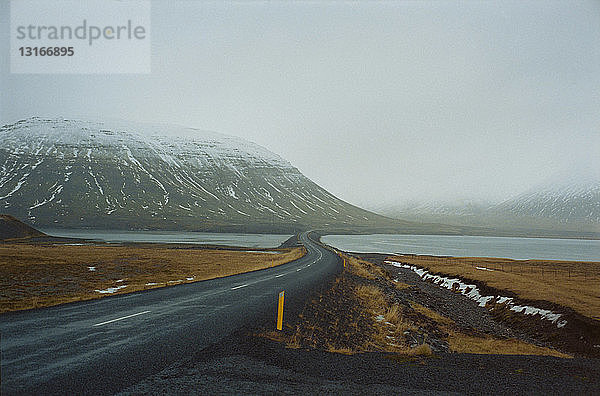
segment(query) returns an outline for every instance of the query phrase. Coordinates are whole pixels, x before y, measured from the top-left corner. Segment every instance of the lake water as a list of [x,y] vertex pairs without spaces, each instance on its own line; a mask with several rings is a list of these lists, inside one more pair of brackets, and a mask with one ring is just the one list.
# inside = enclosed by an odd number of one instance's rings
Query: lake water
[[376,234],[372,235],[328,235],[323,237],[322,241],[341,250],[364,253],[369,252],[391,254],[419,254],[464,257],[496,257],[516,259],[537,259],[560,260],[593,261],[600,261],[600,240],[553,239],[545,238],[488,237],[474,236],[403,235],[402,235]]
[[57,229],[44,229],[42,231],[50,235],[59,237],[80,238],[113,243],[128,242],[174,243],[205,244],[210,244],[232,246],[239,246],[253,248],[275,248],[292,236],[291,235],[265,234],[212,233],[194,232],[156,231],[125,231],[101,230]]

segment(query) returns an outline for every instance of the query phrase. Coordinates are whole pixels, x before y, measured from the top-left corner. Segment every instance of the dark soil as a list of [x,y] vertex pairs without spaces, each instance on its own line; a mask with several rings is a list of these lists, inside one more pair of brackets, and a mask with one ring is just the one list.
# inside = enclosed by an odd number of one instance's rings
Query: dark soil
[[240,333],[202,351],[192,360],[178,364],[147,380],[124,391],[123,394],[354,394],[555,394],[598,394],[600,390],[600,360],[583,358],[567,359],[538,356],[515,356],[459,354],[443,353],[429,359],[409,358],[400,358],[396,355],[376,352],[346,355],[319,350],[291,349],[280,343]]

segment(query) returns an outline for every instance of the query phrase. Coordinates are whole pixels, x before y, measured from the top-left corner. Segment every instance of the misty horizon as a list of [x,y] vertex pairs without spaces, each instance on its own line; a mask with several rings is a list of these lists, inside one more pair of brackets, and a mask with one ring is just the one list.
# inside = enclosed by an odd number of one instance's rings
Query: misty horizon
[[[7,59],[2,61],[0,123],[4,125],[33,116],[100,120],[119,119],[127,121],[172,124],[236,136],[256,143],[283,157],[316,183],[347,202],[370,209],[384,204],[433,201],[498,203],[555,179],[567,179],[596,178],[600,165],[600,114],[596,109],[600,94],[600,6],[597,2],[409,3],[221,3],[152,3],[152,73],[145,75],[10,75]],[[0,13],[8,16],[8,4],[1,4]]]

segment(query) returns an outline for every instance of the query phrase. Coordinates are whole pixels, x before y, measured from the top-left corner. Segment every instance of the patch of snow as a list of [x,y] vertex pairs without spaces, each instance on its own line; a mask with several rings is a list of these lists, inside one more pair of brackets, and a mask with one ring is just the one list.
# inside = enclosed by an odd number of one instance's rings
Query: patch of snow
[[557,327],[560,328],[564,327],[568,322],[564,320],[560,321],[559,320],[562,315],[553,312],[549,310],[546,310],[535,307],[529,306],[522,306],[514,305],[509,309],[512,311],[522,313],[526,315],[539,315],[543,318],[557,324]]
[[418,274],[423,280],[432,282],[442,287],[452,290],[457,290],[462,294],[475,301],[482,307],[486,307],[487,303],[494,299],[497,304],[505,304],[512,311],[528,315],[538,315],[543,319],[548,320],[553,323],[559,328],[563,327],[567,324],[567,320],[560,320],[562,314],[530,306],[520,306],[513,303],[513,298],[501,296],[482,296],[476,285],[464,283],[461,279],[455,278],[449,278],[430,274],[427,270],[411,265],[394,261],[385,260],[385,263],[401,268],[409,269]]
[[51,202],[55,199],[57,195],[61,193],[63,189],[62,185],[57,186],[49,199],[45,199],[44,201],[40,203],[36,201],[36,204],[33,205],[28,209],[31,210],[44,205]]
[[35,170],[43,161],[43,159],[41,159],[37,162],[32,166],[31,165],[31,170]]
[[250,215],[243,212],[239,210],[235,209],[236,211],[237,212],[243,215],[250,217]]
[[489,271],[494,272],[494,270],[483,267],[475,267],[476,269],[481,270]]
[[277,192],[282,193],[281,190],[280,190],[268,181],[266,181],[267,184],[277,191]]
[[104,294],[110,293],[114,293],[119,290],[127,287],[127,285],[120,285],[122,286],[110,287],[104,290],[95,290],[96,292]]
[[0,197],[0,199],[4,199],[9,197],[21,188],[21,187],[25,182],[26,179],[29,174],[25,174],[13,189],[7,195],[3,196]]
[[261,187],[261,190],[264,191],[264,194],[255,189],[255,190],[259,196],[261,195],[266,197],[270,202],[273,202],[274,200],[269,191],[263,187]]
[[306,212],[300,208],[291,200],[290,201],[290,202],[293,206],[304,214],[307,214],[307,212]]
[[169,201],[169,194],[162,183],[143,167],[141,163],[134,157],[132,151],[128,146],[124,145],[123,148],[125,149],[128,159],[140,169],[147,174],[149,178],[161,188],[163,192],[164,204],[162,205],[166,206]]
[[235,199],[239,199],[235,193],[235,192],[232,186],[228,186],[227,189],[228,195]]
[[152,286],[157,285],[160,283],[151,282],[144,284],[147,286]]

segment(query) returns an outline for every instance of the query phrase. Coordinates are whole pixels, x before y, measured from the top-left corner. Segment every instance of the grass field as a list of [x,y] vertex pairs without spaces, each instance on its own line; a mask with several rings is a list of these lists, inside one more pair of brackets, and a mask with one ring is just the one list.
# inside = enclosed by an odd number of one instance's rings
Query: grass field
[[434,346],[443,342],[449,352],[483,354],[544,355],[566,358],[572,356],[551,348],[538,346],[515,338],[497,337],[471,327],[461,327],[454,320],[413,301],[416,286],[396,281],[388,270],[370,261],[341,253],[345,266],[344,271],[337,276],[328,289],[310,299],[296,318],[286,320],[283,331],[274,331],[270,328],[255,335],[286,344],[288,348],[304,348],[325,350],[333,353],[350,354],[369,352],[387,352],[389,358],[401,361],[424,358],[434,354]]
[[71,246],[65,245],[2,244],[0,248],[0,313],[10,311],[49,306],[69,302],[99,298],[99,297],[227,276],[279,265],[296,259],[304,255],[304,248],[278,249],[275,253],[209,249],[197,247],[178,248],[166,245],[115,246],[95,245]]
[[[415,318],[405,318],[406,307],[392,303],[386,298],[381,287],[373,285],[367,286],[357,286],[356,293],[359,301],[373,315],[381,315],[382,320],[376,324],[376,330],[373,339],[376,349],[399,353],[405,355],[431,355],[431,350],[427,344],[423,344],[411,349],[401,343],[402,334],[407,330],[414,330],[426,327],[426,324]],[[503,339],[484,334],[468,334],[457,327],[454,321],[413,301],[409,306],[416,312],[434,321],[439,329],[446,333],[450,351],[462,353],[489,354],[544,355],[566,358],[571,356],[550,348],[541,347],[516,339]],[[349,270],[356,275],[368,279],[375,279],[374,272],[383,277],[382,271],[371,263],[354,258],[348,258]],[[408,285],[396,286],[400,290],[407,289]],[[389,343],[390,337],[395,339],[394,343]]]
[[600,319],[600,262],[549,261],[537,260],[516,260],[496,258],[475,258],[467,257],[461,258],[405,255],[391,257],[395,260],[425,268],[433,272],[481,281],[494,288],[513,291],[521,298],[533,300],[545,300],[571,308],[583,315],[596,319]]
[[542,355],[569,358],[569,355],[550,348],[537,346],[517,339],[503,339],[484,334],[467,334],[456,327],[454,321],[413,301],[411,305],[413,309],[435,321],[443,329],[448,333],[448,342],[451,351],[461,353],[488,354],[523,355]]

